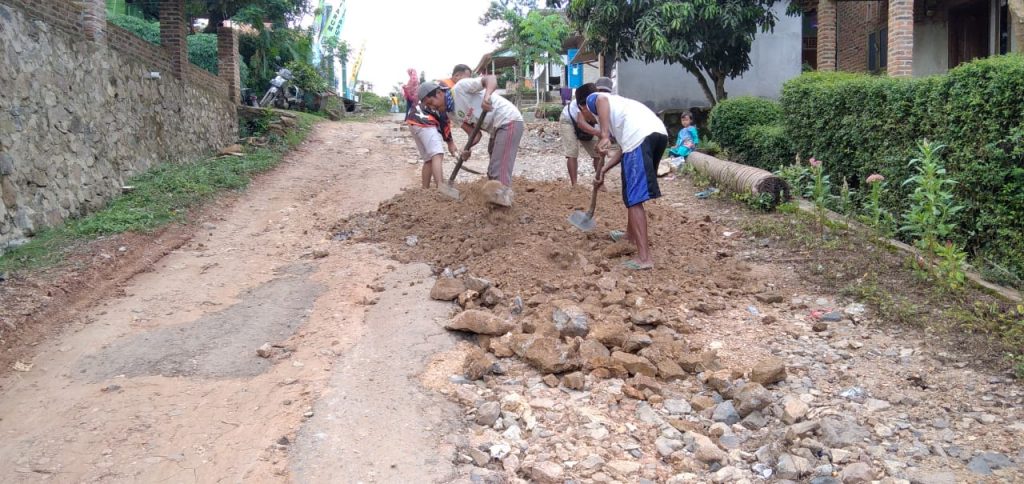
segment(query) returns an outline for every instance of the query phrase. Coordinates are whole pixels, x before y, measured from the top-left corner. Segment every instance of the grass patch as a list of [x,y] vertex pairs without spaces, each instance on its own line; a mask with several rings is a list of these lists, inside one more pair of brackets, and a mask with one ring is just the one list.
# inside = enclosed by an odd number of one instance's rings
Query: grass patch
[[224,190],[237,190],[246,187],[254,175],[274,167],[288,150],[302,142],[319,118],[303,113],[297,113],[298,127],[282,137],[271,136],[267,146],[247,149],[244,155],[213,158],[182,164],[165,163],[130,179],[126,184],[135,187],[133,191],[115,198],[102,210],[79,219],[68,220],[64,225],[43,230],[25,244],[0,255],[0,272],[49,266],[62,260],[70,247],[78,243],[104,236],[128,232],[148,232],[170,223],[183,220],[189,210],[196,207]]

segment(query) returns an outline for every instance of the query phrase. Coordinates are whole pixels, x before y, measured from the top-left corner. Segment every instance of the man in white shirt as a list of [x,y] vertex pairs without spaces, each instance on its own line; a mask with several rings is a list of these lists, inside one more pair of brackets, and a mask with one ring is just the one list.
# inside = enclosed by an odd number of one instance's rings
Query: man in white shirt
[[637,246],[637,257],[624,264],[626,268],[640,270],[653,268],[653,259],[650,255],[646,214],[643,203],[661,196],[657,180],[657,169],[668,142],[667,132],[663,123],[648,107],[634,100],[598,91],[594,84],[586,84],[577,89],[576,100],[585,119],[591,123],[597,122],[600,126],[599,152],[607,152],[611,146],[611,137],[617,140],[623,153],[621,158],[610,163],[599,173],[594,183],[598,186],[603,185],[605,173],[621,161],[623,200],[627,208],[627,224],[626,237]]
[[[525,129],[523,117],[515,105],[494,92],[497,88],[497,79],[493,74],[476,78],[468,78],[458,81],[452,90],[455,105],[453,115],[455,122],[461,125],[464,131],[471,134],[481,109],[487,113],[480,131],[485,131],[490,135],[488,179],[497,180],[506,187],[510,187],[519,144]],[[479,135],[477,139],[471,140],[470,149],[481,140]]]

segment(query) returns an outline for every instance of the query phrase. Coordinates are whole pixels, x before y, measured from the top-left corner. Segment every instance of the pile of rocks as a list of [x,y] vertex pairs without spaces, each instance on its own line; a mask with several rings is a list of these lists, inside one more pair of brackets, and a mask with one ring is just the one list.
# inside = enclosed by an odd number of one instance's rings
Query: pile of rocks
[[[838,362],[855,357],[858,343],[841,336],[865,311],[858,305],[812,315],[808,320],[828,322],[797,334],[782,333],[801,342],[744,365],[724,364],[715,345],[699,345],[688,317],[670,307],[649,307],[643,291],[607,273],[580,294],[561,295],[552,287],[525,300],[508,296],[488,280],[463,274],[461,278],[440,277],[430,296],[457,303],[461,310],[446,324],[447,329],[473,334],[480,348],[470,351],[451,397],[465,406],[469,432],[457,459],[478,482],[505,482],[525,479],[534,482],[712,482],[799,481],[821,483],[941,483],[962,481],[961,475],[934,464],[952,452],[963,452],[960,470],[991,477],[1018,477],[1016,464],[1001,452],[972,452],[951,444],[953,439],[929,441],[906,414],[895,409],[905,403],[875,398],[867,390],[852,385],[830,396],[818,389],[809,376],[828,382],[834,377],[813,362],[818,357]],[[785,306],[779,297],[758,297],[760,303]],[[804,301],[792,301],[791,310],[806,311]]]

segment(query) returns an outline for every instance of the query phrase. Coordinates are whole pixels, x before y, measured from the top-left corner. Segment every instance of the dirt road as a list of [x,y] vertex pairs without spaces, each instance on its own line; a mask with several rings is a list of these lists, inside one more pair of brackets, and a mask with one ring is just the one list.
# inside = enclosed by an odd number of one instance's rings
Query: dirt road
[[[415,391],[415,380],[390,372],[389,393],[380,393],[372,375],[380,360],[404,349],[375,345],[388,334],[373,322],[403,326],[402,317],[430,325],[447,307],[423,306],[422,287],[429,291],[431,274],[421,266],[389,274],[382,294],[370,289],[377,279],[398,268],[371,245],[350,245],[341,251],[326,232],[332,222],[348,214],[370,210],[418,179],[418,168],[408,164],[404,145],[391,143],[393,125],[365,123],[320,124],[309,139],[276,170],[260,179],[218,219],[207,221],[191,241],[133,279],[121,295],[100,302],[62,336],[39,345],[31,372],[9,374],[0,399],[0,463],[0,482],[31,482],[47,479],[63,482],[260,482],[289,480],[289,451],[298,440],[296,480],[311,482],[331,481],[321,471],[342,469],[355,480],[373,478],[356,474],[367,457],[359,449],[403,453],[403,444],[432,450],[436,432],[397,426],[404,421],[428,422],[426,415],[443,411],[444,405],[423,401],[422,407],[401,407],[385,401]],[[365,403],[371,419],[396,425],[370,426],[367,432],[347,435],[345,421],[363,416],[351,408]],[[428,341],[422,352],[443,349],[448,337],[422,324],[416,334]],[[416,314],[386,314],[396,307],[370,306],[377,297],[386,302],[415,298],[403,304]],[[324,454],[316,442],[321,439],[346,447],[342,453]],[[266,342],[272,345],[270,358],[258,357],[255,350]],[[421,462],[397,459],[400,470]],[[401,410],[401,420],[388,416]]]
[[[858,299],[814,282],[808,273],[825,273],[820,254],[792,254],[778,234],[797,229],[791,220],[754,213],[726,197],[699,200],[687,179],[663,180],[664,198],[649,205],[652,242],[659,266],[654,271],[630,272],[620,264],[631,248],[608,239],[607,231],[624,226],[624,213],[615,188],[599,195],[598,229],[585,235],[568,226],[565,216],[589,201],[587,189],[556,180],[565,170],[552,123],[530,123],[516,171],[517,204],[509,210],[472,202],[474,184],[460,187],[470,200],[457,204],[434,192],[402,189],[419,185],[410,138],[388,123],[325,123],[278,168],[260,179],[180,247],[129,281],[120,293],[98,302],[64,333],[39,343],[29,372],[8,372],[0,386],[0,482],[526,482],[744,482],[887,483],[1020,482],[1024,477],[1024,392],[1017,382],[974,363],[972,356],[917,328],[889,324]],[[442,330],[456,306],[429,299],[436,273],[447,267],[466,309],[476,309],[473,335]],[[581,162],[581,179],[593,176]]]

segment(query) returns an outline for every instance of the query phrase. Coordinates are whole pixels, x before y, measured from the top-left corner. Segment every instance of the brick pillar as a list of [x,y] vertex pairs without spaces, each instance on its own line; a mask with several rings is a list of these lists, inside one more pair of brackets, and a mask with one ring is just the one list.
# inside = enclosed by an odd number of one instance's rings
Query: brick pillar
[[184,78],[184,70],[188,63],[187,40],[186,42],[187,30],[184,9],[184,0],[159,0],[159,14],[161,45],[168,53],[174,77],[180,79]]
[[227,85],[228,90],[227,95],[232,101],[236,103],[240,102],[240,66],[238,50],[238,36],[237,31],[230,27],[223,26],[218,28],[218,67],[219,77],[224,80]]
[[837,11],[836,0],[819,0],[817,10],[817,20],[818,24],[817,33],[817,69],[820,71],[837,71]]
[[1014,5],[1011,4],[1010,17],[1011,52],[1024,54],[1024,2],[1019,2],[1021,11],[1019,12],[1013,10]]
[[889,0],[888,19],[888,35],[887,68],[890,77],[910,77],[913,73],[913,43],[914,15],[913,0]]
[[83,0],[80,2],[81,12],[81,27],[84,35],[87,40],[98,42],[102,42],[105,38],[106,28],[106,5],[105,0]]

